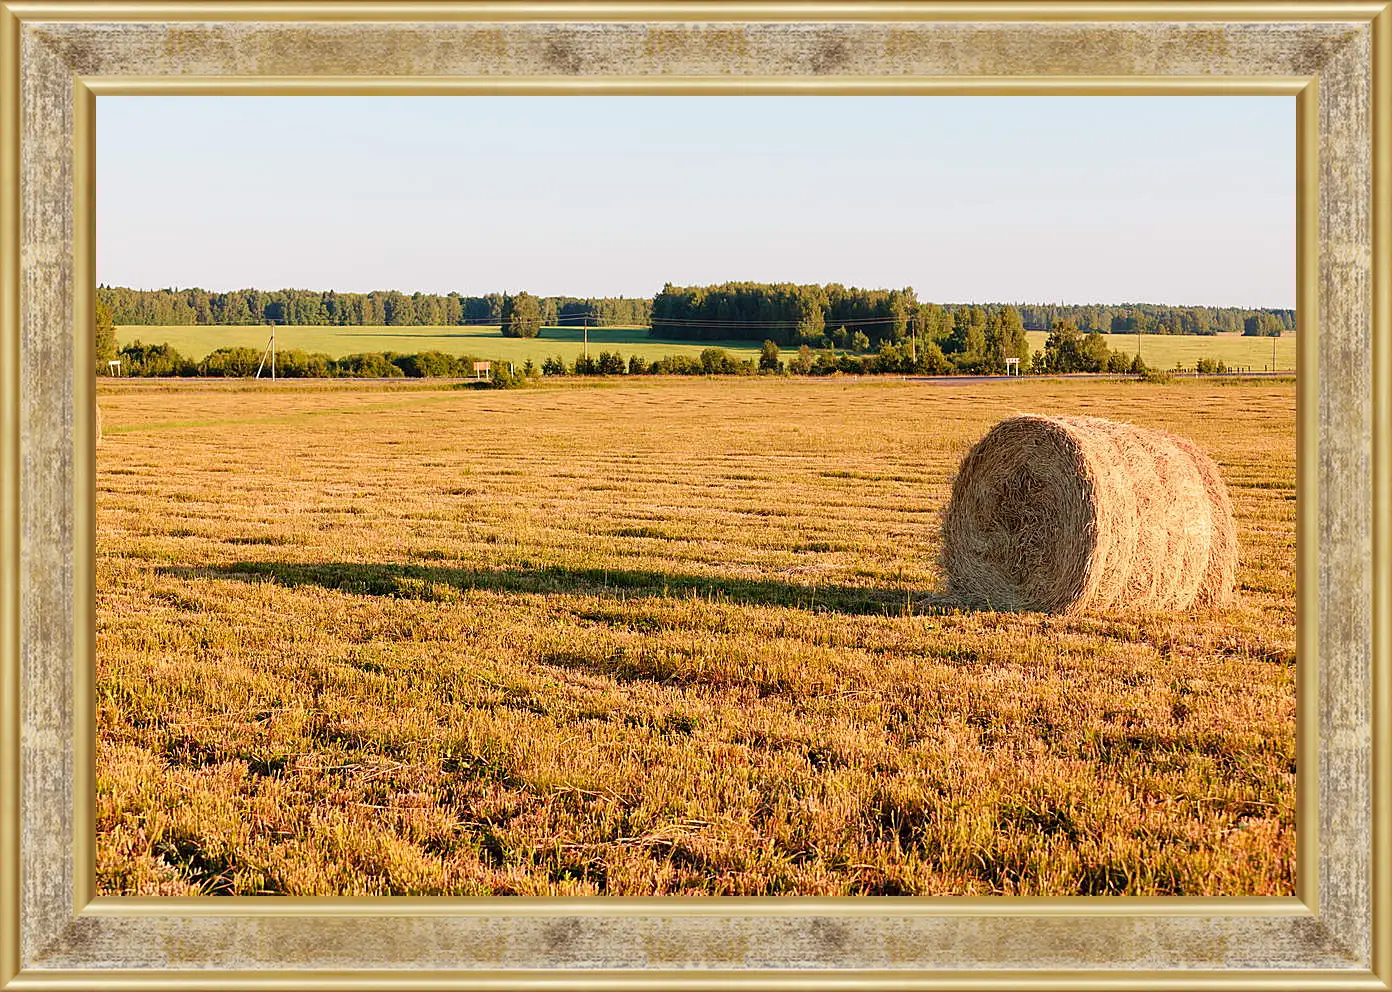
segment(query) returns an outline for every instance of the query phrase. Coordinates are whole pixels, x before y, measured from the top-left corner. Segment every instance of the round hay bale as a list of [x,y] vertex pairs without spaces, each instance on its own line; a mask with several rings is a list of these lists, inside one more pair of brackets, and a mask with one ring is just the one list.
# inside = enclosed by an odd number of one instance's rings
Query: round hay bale
[[944,522],[941,561],[952,595],[968,605],[997,609],[1066,613],[1091,608],[1187,609],[1192,606],[1229,603],[1235,596],[1237,541],[1229,498],[1217,466],[1191,442],[1166,433],[1094,417],[1028,416],[1009,418],[992,429],[966,456],[954,484]]
[[1207,606],[1231,605],[1237,599],[1238,540],[1230,496],[1217,464],[1188,439],[1173,435],[1174,442],[1193,459],[1201,474],[1211,508],[1214,527],[1213,542],[1204,576],[1199,588],[1196,605]]

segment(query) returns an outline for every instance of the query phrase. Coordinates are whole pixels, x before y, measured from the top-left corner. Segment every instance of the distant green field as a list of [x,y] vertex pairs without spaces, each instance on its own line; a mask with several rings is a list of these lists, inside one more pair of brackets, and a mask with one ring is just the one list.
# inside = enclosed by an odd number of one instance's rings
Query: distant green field
[[[452,354],[471,354],[492,360],[522,362],[529,358],[539,363],[545,356],[558,355],[570,361],[583,352],[582,329],[548,327],[535,339],[503,338],[496,326],[353,327],[285,326],[277,329],[277,347],[326,353],[335,358],[354,353],[389,351],[407,353],[436,350]],[[1271,339],[1233,335],[1199,336],[1143,335],[1140,344],[1141,355],[1150,367],[1172,368],[1178,362],[1188,366],[1205,357],[1261,371],[1271,366]],[[221,346],[265,347],[270,329],[264,326],[214,326],[202,325],[148,326],[118,325],[117,338],[122,346],[138,339],[146,343],[167,342],[189,358],[200,359]],[[626,357],[636,353],[648,359],[677,354],[697,354],[706,347],[721,347],[750,358],[758,354],[759,343],[750,341],[680,342],[649,338],[645,327],[590,328],[590,353],[618,350]],[[1287,334],[1276,341],[1276,365],[1281,370],[1295,369],[1296,336]],[[1108,346],[1134,354],[1138,345],[1135,334],[1107,335]],[[1043,349],[1047,333],[1028,332],[1031,349]]]
[[[1178,363],[1190,368],[1201,358],[1221,360],[1231,366],[1251,367],[1255,372],[1269,370],[1272,362],[1272,339],[1229,334],[1210,336],[1184,335],[1141,335],[1140,350],[1143,360],[1152,368],[1171,369]],[[1284,335],[1276,340],[1276,365],[1278,370],[1294,370],[1296,358],[1296,335]],[[1134,355],[1137,348],[1137,336],[1132,334],[1110,334],[1105,336],[1110,348]],[[1048,333],[1031,331],[1026,333],[1032,350],[1043,350]]]
[[[434,350],[456,355],[466,354],[497,361],[522,362],[529,358],[539,363],[545,357],[555,355],[570,361],[584,352],[582,328],[545,327],[537,339],[503,338],[497,326],[431,326],[409,327],[359,326],[284,326],[277,328],[277,348],[326,353],[335,358],[355,353],[388,351],[407,353]],[[168,343],[189,358],[201,359],[217,348],[235,346],[266,347],[270,329],[264,325],[236,326],[183,325],[179,326],[142,326],[124,325],[116,327],[119,344],[124,345],[138,339],[146,343]],[[760,342],[743,341],[676,342],[649,338],[646,327],[591,328],[589,334],[591,355],[605,350],[621,352],[625,357],[638,353],[648,360],[674,354],[698,355],[705,347],[721,347],[750,358],[758,354]]]

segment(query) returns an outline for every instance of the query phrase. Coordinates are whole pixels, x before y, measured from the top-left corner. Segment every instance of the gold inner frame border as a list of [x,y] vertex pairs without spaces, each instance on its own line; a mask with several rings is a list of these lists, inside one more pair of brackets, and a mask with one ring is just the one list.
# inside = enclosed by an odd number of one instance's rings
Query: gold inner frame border
[[[1318,187],[1317,79],[1306,77],[885,77],[747,78],[715,77],[262,77],[78,77],[74,82],[74,271],[78,290],[75,369],[90,368],[95,274],[95,128],[98,96],[410,96],[856,95],[1065,96],[1294,96],[1295,104],[1297,219],[1297,308],[1309,329],[1297,341],[1297,643],[1297,659],[1316,657],[1318,498],[1313,482],[1317,456]],[[75,755],[79,801],[74,824],[74,910],[93,916],[170,915],[488,916],[498,912],[497,899],[433,897],[348,898],[168,897],[103,897],[95,895],[94,688],[95,452],[95,383],[79,373],[74,382],[77,461],[74,577],[80,609],[75,627],[74,689],[82,707],[74,716],[80,730]],[[1317,854],[1318,736],[1311,724],[1318,689],[1317,666],[1297,660],[1297,891],[1294,897],[1118,897],[1108,903],[1119,911],[1139,915],[1302,916],[1318,914]],[[861,898],[629,897],[509,898],[526,915],[627,915],[722,916],[736,910],[771,915],[879,916],[888,910],[883,900]],[[949,896],[891,900],[895,916],[995,916],[1094,915],[1097,901],[1083,896],[1022,898]]]

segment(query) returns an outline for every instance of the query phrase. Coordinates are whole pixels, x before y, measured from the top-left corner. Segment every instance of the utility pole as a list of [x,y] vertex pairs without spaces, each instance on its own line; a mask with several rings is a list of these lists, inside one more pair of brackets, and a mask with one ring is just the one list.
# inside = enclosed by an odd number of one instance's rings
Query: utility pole
[[270,360],[270,377],[273,382],[276,377],[275,372],[275,326],[274,321],[271,325],[270,337],[267,348],[263,354],[262,358],[255,375],[255,378],[259,379],[267,361],[268,356]]
[[1280,333],[1278,329],[1277,335],[1272,336],[1272,372],[1276,372],[1276,344]]

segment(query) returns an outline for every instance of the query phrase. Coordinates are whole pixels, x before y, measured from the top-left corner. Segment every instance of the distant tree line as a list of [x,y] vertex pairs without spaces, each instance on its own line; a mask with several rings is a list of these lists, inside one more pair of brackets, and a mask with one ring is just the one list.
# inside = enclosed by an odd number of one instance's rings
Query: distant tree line
[[1071,320],[1084,332],[1210,335],[1221,333],[1255,334],[1253,321],[1260,320],[1264,335],[1296,331],[1296,311],[1288,309],[1262,309],[1164,305],[1139,303],[1111,305],[1023,305],[1018,308],[1028,330],[1049,330],[1060,320]]
[[[270,291],[247,289],[218,293],[200,289],[137,290],[102,285],[97,291],[98,301],[108,308],[116,325],[244,325],[269,323],[302,326],[389,326],[500,325],[509,295],[500,293],[472,296],[375,291],[367,293],[344,293],[289,289]],[[619,298],[534,297],[518,294],[535,300],[542,326],[582,326],[647,325],[651,300],[644,298]]]
[[1265,336],[1295,331],[1294,310],[1169,306],[1153,304],[1072,305],[936,304],[920,302],[913,289],[851,289],[839,284],[811,285],[738,282],[698,287],[665,286],[654,298],[535,296],[530,294],[440,295],[382,290],[359,294],[289,289],[270,291],[247,289],[218,293],[200,289],[137,290],[102,285],[96,294],[117,325],[238,325],[270,323],[309,326],[391,326],[502,325],[511,300],[536,309],[520,326],[588,326],[647,325],[655,338],[693,340],[773,340],[781,346],[807,344],[812,347],[876,350],[886,341],[896,345],[909,338],[943,341],[962,311],[990,313],[1013,308],[1026,330],[1051,330],[1058,321],[1071,321],[1083,332],[1207,335],[1223,332]]
[[1272,334],[1295,330],[1294,310],[1170,306],[1151,304],[1090,305],[933,304],[920,302],[911,286],[896,290],[848,288],[839,284],[812,285],[733,282],[715,285],[687,287],[667,285],[652,301],[650,334],[657,338],[697,340],[773,340],[781,346],[839,347],[867,351],[913,338],[940,343],[959,329],[963,312],[969,324],[984,326],[987,315],[1011,311],[1026,330],[1050,330],[1061,321],[1071,322],[1082,332],[1210,335],[1219,333]]

